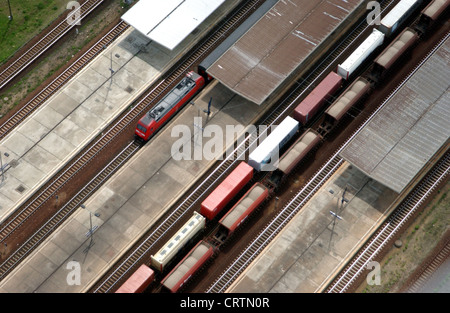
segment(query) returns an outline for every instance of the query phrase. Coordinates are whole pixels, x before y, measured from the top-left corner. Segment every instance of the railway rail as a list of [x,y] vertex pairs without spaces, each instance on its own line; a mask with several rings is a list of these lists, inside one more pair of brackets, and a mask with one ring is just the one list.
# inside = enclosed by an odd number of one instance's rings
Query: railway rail
[[[34,44],[27,50],[19,56],[0,73],[0,89],[6,85],[47,50],[76,25],[75,23],[68,23],[65,18],[61,22],[44,34],[40,40]],[[67,15],[79,16],[81,20],[87,16],[104,1],[102,0],[87,0],[81,4],[82,5]]]
[[[248,152],[249,148],[252,144],[257,142],[259,135],[253,132],[247,136],[235,150],[215,166],[213,171],[200,183],[196,187],[191,194],[187,195],[183,201],[166,216],[162,220],[154,229],[150,230],[130,252],[120,261],[116,264],[112,270],[101,279],[90,291],[96,293],[105,293],[113,291],[125,278],[131,272],[144,262],[143,259],[149,256],[151,251],[157,247],[157,245],[167,237],[171,230],[176,228],[182,222],[184,217],[189,215],[199,203],[218,183],[221,179],[227,175]],[[360,39],[364,31],[368,29],[364,19],[347,37],[343,39],[321,63],[310,73],[306,79],[296,84],[294,87],[282,101],[271,109],[271,113],[259,123],[269,127],[284,119],[294,108],[299,98],[306,94],[316,82],[317,83],[322,75],[335,67],[339,57],[345,53],[356,40]],[[395,1],[386,1],[382,3],[382,11],[389,8]],[[330,175],[318,173],[316,176],[324,179]],[[337,169],[339,161],[336,163],[330,162],[331,167]]]
[[[134,130],[137,121],[164,93],[172,88],[185,74],[197,62],[225,38],[227,33],[231,31],[261,4],[263,0],[249,0],[240,5],[229,17],[216,27],[214,32],[208,37],[202,40],[193,51],[184,56],[163,79],[153,85],[140,99],[134,107],[116,120],[110,128],[106,131],[80,155],[72,160],[65,170],[58,174],[45,189],[32,199],[28,205],[20,210],[0,231],[0,242],[3,242],[13,233],[42,208],[45,203],[55,198],[55,195],[112,143],[129,128]],[[64,220],[95,190],[130,157],[141,147],[132,141],[108,166],[87,185],[68,203],[59,211],[34,234],[8,257],[0,266],[0,280],[5,278],[10,271],[14,268],[46,238]]]
[[[447,178],[450,170],[450,153],[447,151],[444,157],[425,179],[412,191],[407,199],[391,215],[380,227],[379,229],[355,256],[327,288],[325,291],[331,293],[344,292],[352,287],[354,283],[366,268],[367,264],[379,254],[398,233],[402,226],[408,222],[424,201],[434,190],[439,183]],[[397,90],[406,83],[407,79],[414,74],[417,70],[448,38],[450,34],[447,34],[422,61],[410,75],[395,89]]]
[[60,89],[82,69],[100,53],[103,49],[109,45],[130,26],[121,21],[117,24],[104,36],[99,40],[87,51],[76,60],[66,69],[60,74],[43,89],[22,107],[0,125],[0,140],[2,139],[14,129],[33,112]]

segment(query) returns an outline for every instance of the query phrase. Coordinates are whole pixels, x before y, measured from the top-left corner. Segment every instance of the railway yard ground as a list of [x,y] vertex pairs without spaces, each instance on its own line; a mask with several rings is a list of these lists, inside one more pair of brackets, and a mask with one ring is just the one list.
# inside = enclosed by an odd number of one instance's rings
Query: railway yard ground
[[[87,16],[80,26],[72,30],[55,45],[46,52],[27,70],[14,79],[13,82],[0,90],[0,118],[4,116],[8,117],[10,115],[39,91],[41,86],[45,85],[56,77],[66,65],[83,53],[97,38],[106,32],[106,30],[126,12],[126,7],[123,6],[122,1],[107,0],[96,9],[94,14]],[[51,17],[56,18],[55,22],[59,21],[57,13],[62,14],[66,9],[67,1],[54,1],[50,10],[53,15],[49,15],[45,18]],[[1,3],[2,13],[6,12],[7,8],[7,3]],[[19,23],[22,16],[18,14],[14,23]],[[51,23],[52,20],[42,20],[42,24]],[[34,39],[28,38],[30,40],[28,44],[32,44]],[[33,16],[32,19],[39,19],[40,17]],[[28,32],[34,27],[28,26]],[[5,33],[11,31],[8,29],[4,29]],[[0,45],[4,44],[0,37]],[[18,30],[18,32],[27,32],[24,30]],[[58,9],[53,10],[53,7],[58,7]],[[34,9],[30,6],[28,10]],[[7,28],[7,22],[4,22]],[[2,39],[6,41],[7,37]]]
[[[109,266],[118,260],[121,253],[131,247],[131,242],[140,237],[160,216],[160,212],[174,203],[210,166],[210,162],[193,160],[175,163],[170,157],[170,147],[174,140],[169,125],[139,152],[139,162],[129,162],[85,203],[90,210],[101,214],[93,218],[96,230],[92,238],[95,244],[91,246],[87,232],[90,215],[81,210],[57,231],[14,272],[14,276],[0,280],[0,292],[87,292],[99,276],[107,272]],[[361,245],[363,236],[375,227],[386,213],[397,194],[369,179],[353,166],[345,164],[310,202],[311,212],[304,208],[289,224],[294,230],[288,230],[274,240],[272,253],[261,255],[227,292],[247,293],[285,292],[289,293],[318,292],[329,279],[329,273],[342,266],[348,256]],[[403,233],[381,261],[381,285],[369,285],[363,283],[353,292],[360,293],[394,293],[407,291],[408,281],[442,239],[450,233],[450,186],[447,182]],[[105,31],[112,22],[118,20],[126,10],[122,1],[106,0],[77,30],[73,30],[44,55],[37,64],[14,80],[6,89],[0,91],[0,122],[11,114],[46,82],[51,80],[69,60],[82,53],[86,46]],[[229,125],[254,123],[264,109],[238,96],[231,96],[224,87],[213,103],[211,117],[204,114],[209,98],[199,98],[176,117],[180,124],[191,125],[192,134],[196,132],[194,117],[201,116],[206,123]],[[97,74],[85,69],[85,80],[94,82],[100,74],[104,87],[90,85],[91,108],[98,115],[107,114],[104,108],[95,108],[95,101],[108,98],[109,58],[105,53]],[[43,160],[42,149],[53,143],[49,140],[39,144],[22,140],[23,148],[7,142],[0,148],[6,149],[11,156],[18,155],[36,145],[40,149],[35,154],[36,167],[41,167],[42,175],[52,172],[51,166],[64,159],[68,149],[60,147],[60,160]],[[126,103],[133,93],[144,85],[142,70],[139,65],[133,69],[140,74],[127,73],[110,80],[129,92],[123,96],[117,94],[113,97]],[[66,283],[68,261],[83,261],[83,285],[70,285]],[[294,195],[304,182],[299,174],[300,179],[290,177],[283,201]],[[82,104],[87,97],[82,88],[75,86],[72,92],[61,93],[69,103],[68,93],[76,100],[78,94]],[[60,134],[80,142],[88,138],[84,132],[69,134],[67,129]],[[100,124],[96,121],[83,119],[81,113],[77,122],[81,129],[90,129],[89,124]],[[273,265],[279,267],[279,277],[272,273],[265,277],[263,269]],[[23,199],[18,197],[12,201],[0,199],[0,211],[14,202]],[[205,285],[188,286],[188,292],[202,292]],[[127,59],[114,64],[125,68],[131,58]],[[108,102],[110,109],[122,111],[114,102]],[[42,117],[38,122],[45,125],[55,123]],[[339,205],[344,195],[346,204],[343,210],[339,212]],[[31,188],[41,179],[29,177]],[[338,210],[339,219],[333,219],[330,211]],[[197,279],[209,274],[213,269],[206,269]],[[136,35],[130,34],[131,41],[140,40]],[[142,53],[145,60],[147,52],[137,50],[133,53]],[[171,185],[171,190],[163,191],[161,187]],[[126,183],[130,180],[138,181],[135,186]],[[302,234],[294,229],[309,229]],[[196,138],[192,138],[192,148],[196,146]],[[1,251],[1,259],[10,251]],[[143,203],[147,205],[148,211],[142,211]],[[273,198],[268,207],[275,206]],[[442,292],[437,288],[428,292]],[[81,104],[73,102],[74,109]],[[95,96],[94,92],[105,89]],[[30,133],[29,138],[38,135]]]

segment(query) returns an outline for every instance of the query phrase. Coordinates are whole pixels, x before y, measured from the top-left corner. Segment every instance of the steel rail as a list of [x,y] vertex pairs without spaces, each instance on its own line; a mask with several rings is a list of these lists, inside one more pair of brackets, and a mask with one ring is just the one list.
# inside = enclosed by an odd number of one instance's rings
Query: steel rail
[[[230,160],[231,156],[225,158],[207,178],[195,188],[193,192],[185,198],[179,206],[175,209],[160,223],[158,228],[153,231],[144,239],[142,243],[135,248],[116,268],[93,292],[107,292],[111,291],[118,281],[124,277],[130,270],[134,266],[139,263],[146,254],[173,228],[177,226],[177,222],[181,220],[186,213],[190,212],[200,199],[226,174],[232,169],[236,162],[240,160],[249,149],[244,149],[244,151],[239,152],[255,133],[251,133],[238,146],[232,154],[239,156]],[[304,90],[304,84],[300,84],[296,89],[289,94],[290,100],[284,101],[276,107],[272,114],[262,122],[268,123],[271,126],[285,115],[292,109],[292,104],[317,82],[317,76],[322,74],[331,67],[329,66],[331,54],[315,68],[322,68],[319,75],[314,69],[305,81],[314,76]],[[347,40],[353,36],[350,42],[342,50],[342,46],[336,47],[332,52],[336,51],[339,58],[346,50],[362,33],[358,32],[355,38],[354,33],[347,35],[344,40]],[[116,275],[120,276],[115,281],[107,286],[105,282],[113,278]],[[248,147],[252,146],[261,135],[257,136]],[[383,11],[394,2],[392,0],[389,5],[384,7]],[[328,62],[323,70],[324,63]],[[338,57],[333,57],[334,62]],[[298,89],[302,90],[298,95]],[[366,21],[364,20],[359,26],[360,26]],[[291,99],[294,94],[294,100]],[[124,271],[119,274],[119,271]],[[281,113],[279,112],[281,107]]]
[[[75,23],[70,24],[65,19],[47,33],[36,43],[2,71],[0,74],[0,89],[2,88],[46,51],[63,36],[75,26]],[[91,13],[95,8],[103,2],[103,0],[87,0],[67,16],[80,12],[80,20],[81,20]]]

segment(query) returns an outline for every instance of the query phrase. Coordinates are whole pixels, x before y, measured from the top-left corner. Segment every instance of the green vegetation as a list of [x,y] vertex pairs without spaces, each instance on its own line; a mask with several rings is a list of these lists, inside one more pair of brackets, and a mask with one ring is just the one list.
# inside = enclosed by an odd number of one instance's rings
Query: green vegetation
[[0,3],[0,65],[4,63],[20,48],[46,27],[61,14],[66,10],[68,0],[22,0],[18,1],[10,0],[11,8],[13,19],[9,20],[10,13],[7,0],[2,0]]

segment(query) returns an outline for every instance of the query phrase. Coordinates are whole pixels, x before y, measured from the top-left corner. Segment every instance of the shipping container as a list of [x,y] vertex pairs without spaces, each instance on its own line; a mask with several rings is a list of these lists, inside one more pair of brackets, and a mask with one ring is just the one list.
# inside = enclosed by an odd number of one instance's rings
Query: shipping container
[[382,32],[388,37],[390,36],[398,30],[406,19],[418,8],[422,1],[420,0],[401,0],[381,21],[378,29]]
[[381,32],[374,28],[373,31],[343,63],[338,65],[337,73],[343,78],[347,80],[359,67],[377,48],[383,44],[384,39],[385,35]]
[[263,140],[255,150],[250,153],[248,164],[258,171],[272,171],[276,169],[276,165],[278,161],[280,151],[283,147],[296,133],[299,127],[299,123],[294,119],[288,116]]
[[253,177],[253,168],[245,162],[241,162],[225,179],[212,193],[202,202],[201,207],[200,213],[204,216],[210,220],[214,219],[222,210]]
[[294,110],[294,118],[304,125],[312,118],[316,115],[316,114],[324,105],[337,91],[341,87],[342,83],[342,77],[338,75],[334,72],[330,72],[311,92]]
[[151,256],[151,266],[157,270],[162,272],[165,268],[172,260],[183,247],[201,231],[205,228],[205,217],[198,213],[199,212],[194,212],[192,217],[178,230],[176,234],[172,236],[156,254]]
[[155,275],[153,270],[144,264],[143,264],[127,279],[115,293],[142,293],[154,280]]

